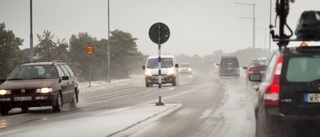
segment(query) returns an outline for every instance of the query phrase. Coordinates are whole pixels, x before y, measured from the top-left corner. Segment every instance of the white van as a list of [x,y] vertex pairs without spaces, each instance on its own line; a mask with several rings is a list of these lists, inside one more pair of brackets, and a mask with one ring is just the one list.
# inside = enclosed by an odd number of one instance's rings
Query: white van
[[[161,74],[162,84],[172,83],[173,86],[176,86],[178,83],[179,76],[178,69],[179,66],[174,55],[161,55]],[[149,56],[146,61],[146,64],[141,67],[145,70],[144,76],[145,75],[146,88],[147,87],[149,87],[153,85],[154,84],[158,84],[158,56]]]

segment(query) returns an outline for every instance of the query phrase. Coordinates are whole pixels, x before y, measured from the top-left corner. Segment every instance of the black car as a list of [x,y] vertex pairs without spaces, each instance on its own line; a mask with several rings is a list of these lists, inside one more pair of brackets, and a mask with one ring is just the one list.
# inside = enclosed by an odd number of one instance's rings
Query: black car
[[256,136],[260,137],[263,136],[301,136],[296,134],[300,132],[293,132],[292,128],[298,131],[306,125],[299,126],[299,124],[307,122],[314,124],[320,122],[320,50],[320,46],[315,46],[311,47],[285,47],[275,51],[266,70],[265,76],[262,80],[260,73],[249,74],[249,80],[262,83],[255,89],[257,92],[257,98],[255,107],[256,127]]
[[78,101],[79,92],[78,85],[78,81],[74,73],[71,69],[66,63],[58,61],[53,62],[45,62],[29,63],[23,64],[15,68],[8,76],[0,86],[0,113],[3,115],[7,115],[9,111],[13,108],[21,108],[23,112],[28,111],[28,108],[31,107],[52,106],[52,110],[55,112],[61,111],[63,104],[70,101],[75,108]]
[[240,75],[240,69],[238,60],[236,56],[222,56],[219,64],[219,75],[220,77],[227,76],[232,76],[238,78]]

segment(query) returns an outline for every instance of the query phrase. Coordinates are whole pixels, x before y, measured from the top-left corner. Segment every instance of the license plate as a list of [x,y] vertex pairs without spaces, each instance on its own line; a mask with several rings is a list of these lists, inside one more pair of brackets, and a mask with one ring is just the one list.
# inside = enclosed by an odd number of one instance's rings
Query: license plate
[[310,93],[309,94],[305,93],[304,96],[304,102],[311,103],[320,103],[320,94],[316,94]]
[[32,97],[30,96],[24,96],[22,97],[14,97],[14,101],[31,101],[32,99]]

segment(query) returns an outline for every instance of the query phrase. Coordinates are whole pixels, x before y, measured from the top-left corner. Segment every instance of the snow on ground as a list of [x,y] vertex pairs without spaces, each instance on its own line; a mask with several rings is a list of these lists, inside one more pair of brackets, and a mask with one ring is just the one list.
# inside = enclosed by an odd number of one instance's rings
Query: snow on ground
[[91,80],[90,85],[89,87],[89,82],[83,82],[79,83],[80,94],[81,93],[86,92],[90,92],[102,89],[106,89],[111,88],[118,87],[129,84],[132,79],[128,78],[129,79],[122,79],[116,80],[112,80],[110,83],[105,81],[92,81]]

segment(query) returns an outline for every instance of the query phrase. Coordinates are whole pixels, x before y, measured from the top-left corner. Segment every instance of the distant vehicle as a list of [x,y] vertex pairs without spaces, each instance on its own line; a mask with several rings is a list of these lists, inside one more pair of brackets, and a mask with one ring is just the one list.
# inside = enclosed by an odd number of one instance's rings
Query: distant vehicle
[[219,76],[221,77],[228,76],[232,76],[238,78],[240,77],[240,71],[239,64],[238,60],[236,56],[222,56],[219,64]]
[[269,59],[267,58],[258,58],[256,59],[252,59],[250,63],[249,62],[249,67],[245,66],[244,65],[243,69],[248,71],[245,72],[247,72],[246,79],[246,83],[247,87],[251,87],[250,88],[255,85],[259,84],[261,82],[251,82],[248,77],[250,76],[248,75],[255,73],[260,73],[264,78],[264,74],[266,69],[269,62]]
[[23,112],[27,112],[29,107],[52,106],[52,110],[55,112],[61,111],[63,104],[70,101],[75,108],[78,101],[79,92],[78,85],[78,81],[74,73],[66,63],[58,61],[60,62],[47,62],[29,63],[23,64],[15,68],[8,76],[0,86],[0,113],[3,115],[7,115],[9,111],[13,108],[21,108]]
[[182,74],[187,74],[192,75],[192,69],[190,64],[188,63],[181,63],[179,66],[179,73]]
[[258,73],[249,74],[249,80],[255,82],[262,82],[254,88],[257,92],[257,97],[255,109],[256,123],[256,130],[257,136],[284,136],[289,132],[285,132],[287,127],[286,125],[292,125],[295,121],[304,122],[319,122],[320,108],[320,57],[320,46],[312,46],[308,47],[284,47],[275,51],[266,70],[265,77],[261,77],[262,74]]
[[[162,84],[172,83],[173,87],[174,86],[178,85],[179,73],[178,68],[180,67],[179,66],[174,55],[161,55],[161,74]],[[145,71],[144,76],[145,74],[145,81],[146,87],[154,86],[152,85],[154,84],[158,84],[158,56],[149,56],[146,61],[146,64],[142,66],[142,70],[143,68]]]

